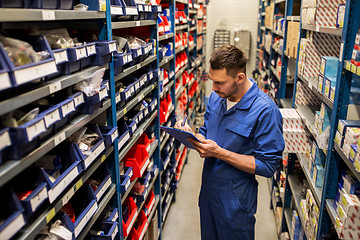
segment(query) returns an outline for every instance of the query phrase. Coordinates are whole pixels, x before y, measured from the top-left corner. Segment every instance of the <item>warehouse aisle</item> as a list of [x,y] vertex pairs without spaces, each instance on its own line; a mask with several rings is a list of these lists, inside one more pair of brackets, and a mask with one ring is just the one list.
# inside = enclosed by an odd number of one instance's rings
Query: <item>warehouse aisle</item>
[[[203,161],[195,151],[190,151],[188,163],[185,167],[183,173],[176,195],[176,200],[171,207],[168,214],[163,231],[163,239],[166,240],[200,240],[200,219],[198,207],[198,194],[200,189]],[[261,177],[257,177],[259,184],[258,211],[256,215],[257,222],[256,225],[256,239],[260,240],[264,239],[273,240],[277,239],[274,214],[269,208],[270,202],[270,196],[268,184],[266,178]]]

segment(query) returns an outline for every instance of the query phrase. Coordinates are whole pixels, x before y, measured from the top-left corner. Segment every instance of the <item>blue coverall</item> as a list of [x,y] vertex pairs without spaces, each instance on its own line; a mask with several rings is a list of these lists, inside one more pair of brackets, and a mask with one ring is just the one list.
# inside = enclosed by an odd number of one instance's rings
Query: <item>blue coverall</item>
[[[214,91],[210,96],[204,118],[204,126],[200,128],[200,133],[208,139],[215,141],[219,146],[235,153],[254,156],[256,169],[255,174],[267,177],[271,177],[278,168],[281,160],[285,143],[282,134],[282,117],[278,108],[272,100],[254,83],[238,103],[227,111],[226,99],[222,99]],[[254,239],[255,214],[257,207],[258,184],[254,175],[242,171],[219,159],[213,158],[206,158],[204,164],[201,189],[199,199],[201,226],[201,234],[202,240],[249,240]]]

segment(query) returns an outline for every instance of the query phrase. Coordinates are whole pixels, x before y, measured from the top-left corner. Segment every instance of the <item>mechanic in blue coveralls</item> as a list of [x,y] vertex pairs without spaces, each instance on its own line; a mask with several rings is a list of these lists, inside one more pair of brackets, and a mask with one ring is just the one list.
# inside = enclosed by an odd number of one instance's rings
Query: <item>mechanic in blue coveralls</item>
[[[284,147],[284,140],[282,134],[282,117],[278,108],[273,101],[262,91],[258,87],[254,81],[246,76],[246,58],[241,50],[231,45],[227,45],[215,50],[210,59],[209,79],[213,81],[213,91],[209,98],[204,118],[205,122],[196,136],[200,139],[201,143],[193,139],[189,139],[202,158],[205,158],[202,179],[202,183],[199,200],[201,227],[201,240],[246,240],[254,239],[255,214],[257,207],[258,184],[254,176],[258,175],[270,178],[279,167]],[[188,124],[181,128],[182,121],[180,120],[175,127],[180,128],[186,131],[192,131]]]

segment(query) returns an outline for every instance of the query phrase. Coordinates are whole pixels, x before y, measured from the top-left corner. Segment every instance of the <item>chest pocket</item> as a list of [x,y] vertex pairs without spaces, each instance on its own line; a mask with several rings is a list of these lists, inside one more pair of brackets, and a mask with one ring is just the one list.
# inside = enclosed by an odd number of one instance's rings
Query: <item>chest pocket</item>
[[239,154],[244,153],[251,148],[252,148],[252,142],[250,134],[251,134],[252,128],[252,127],[242,123],[236,121],[232,121],[228,123],[227,123],[225,128],[227,129],[225,131],[226,133],[224,137],[224,147],[229,150],[232,151],[239,153]]

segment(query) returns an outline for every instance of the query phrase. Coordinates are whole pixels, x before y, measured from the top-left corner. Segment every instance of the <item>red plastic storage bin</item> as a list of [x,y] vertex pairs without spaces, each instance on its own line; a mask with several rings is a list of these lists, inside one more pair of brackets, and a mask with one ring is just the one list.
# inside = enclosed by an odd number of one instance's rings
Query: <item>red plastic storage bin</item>
[[134,240],[142,240],[146,232],[148,227],[147,218],[144,212],[145,211],[141,211],[139,215],[139,217],[136,224],[135,224],[136,226],[132,229],[130,234],[129,239]]
[[132,228],[138,215],[137,208],[133,198],[132,197],[128,197],[122,206],[122,210],[123,217],[122,222],[123,236],[125,237],[129,235]]
[[138,145],[134,145],[126,155],[124,159],[125,159],[125,166],[128,167],[132,167],[133,171],[133,176],[131,177],[131,181],[132,181],[136,178],[141,177],[146,169],[150,161],[149,155],[146,149],[146,146],[141,144],[136,144]]

